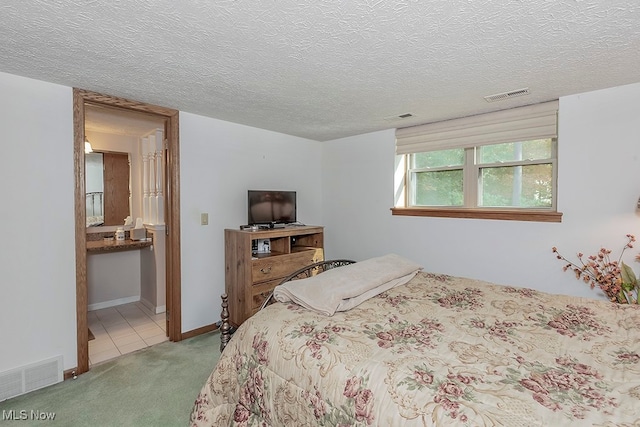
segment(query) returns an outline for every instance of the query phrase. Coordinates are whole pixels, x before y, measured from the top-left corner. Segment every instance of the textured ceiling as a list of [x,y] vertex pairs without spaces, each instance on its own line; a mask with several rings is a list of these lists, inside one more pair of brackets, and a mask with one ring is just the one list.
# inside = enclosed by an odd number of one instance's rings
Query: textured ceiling
[[[141,101],[225,120],[322,141],[384,129],[442,120],[544,101],[567,95],[640,81],[640,0],[387,0],[286,0],[282,1],[200,0],[107,1],[83,0],[4,0],[0,5],[0,71]],[[527,86],[532,94],[489,104],[482,97]],[[409,112],[415,117],[395,120],[384,119]]]

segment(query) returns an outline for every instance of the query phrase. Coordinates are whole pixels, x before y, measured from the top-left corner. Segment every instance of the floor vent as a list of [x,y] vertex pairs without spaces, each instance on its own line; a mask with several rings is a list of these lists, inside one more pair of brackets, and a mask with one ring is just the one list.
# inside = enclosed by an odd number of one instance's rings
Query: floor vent
[[59,356],[32,364],[24,366],[0,373],[0,401],[1,401],[45,387],[63,381],[63,356]]
[[530,94],[529,88],[523,88],[507,92],[486,96],[483,98],[488,102],[492,102],[509,99],[515,97],[523,96]]

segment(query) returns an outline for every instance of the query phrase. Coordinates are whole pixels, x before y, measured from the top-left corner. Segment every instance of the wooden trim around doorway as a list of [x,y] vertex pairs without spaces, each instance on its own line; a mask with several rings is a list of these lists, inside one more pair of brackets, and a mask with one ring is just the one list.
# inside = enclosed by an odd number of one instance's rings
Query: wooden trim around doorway
[[179,341],[183,339],[181,331],[181,291],[179,181],[179,129],[178,120],[179,112],[176,110],[102,94],[81,89],[73,88],[74,141],[74,184],[75,199],[74,206],[76,220],[75,224],[76,242],[76,305],[77,327],[77,368],[76,375],[89,371],[87,306],[88,302],[87,289],[86,213],[85,208],[85,178],[84,141],[85,103],[97,104],[109,107],[145,113],[165,119],[165,133],[167,141],[166,205],[165,220],[167,233],[166,254],[166,271],[167,309],[169,313],[168,335],[170,341]]

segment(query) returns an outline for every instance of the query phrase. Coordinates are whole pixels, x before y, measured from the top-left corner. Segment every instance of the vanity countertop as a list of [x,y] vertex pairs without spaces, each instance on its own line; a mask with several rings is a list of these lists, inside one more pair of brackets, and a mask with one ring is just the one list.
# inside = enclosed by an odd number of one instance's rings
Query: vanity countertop
[[114,239],[108,240],[103,239],[101,240],[89,240],[86,242],[87,252],[91,253],[106,252],[111,252],[127,250],[139,249],[151,246],[153,242],[150,238],[143,240],[132,240],[128,239],[119,241]]

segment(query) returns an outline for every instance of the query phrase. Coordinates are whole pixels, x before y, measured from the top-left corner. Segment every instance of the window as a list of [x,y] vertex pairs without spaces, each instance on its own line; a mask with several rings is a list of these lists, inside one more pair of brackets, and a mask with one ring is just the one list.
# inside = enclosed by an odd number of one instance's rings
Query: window
[[408,184],[410,197],[408,206],[464,206],[464,163],[465,156],[464,149],[454,149],[429,152],[409,154]]
[[557,102],[542,104],[398,130],[396,149],[398,156],[397,167],[401,172],[396,174],[396,207],[392,210],[395,215],[472,217],[492,219],[510,219],[560,222],[562,214],[556,211],[557,145]]
[[[468,148],[409,154],[408,185],[410,191],[409,206],[444,206],[532,208],[552,208],[554,204],[555,139],[549,138],[537,140],[498,144]],[[469,182],[465,184],[466,175]]]

